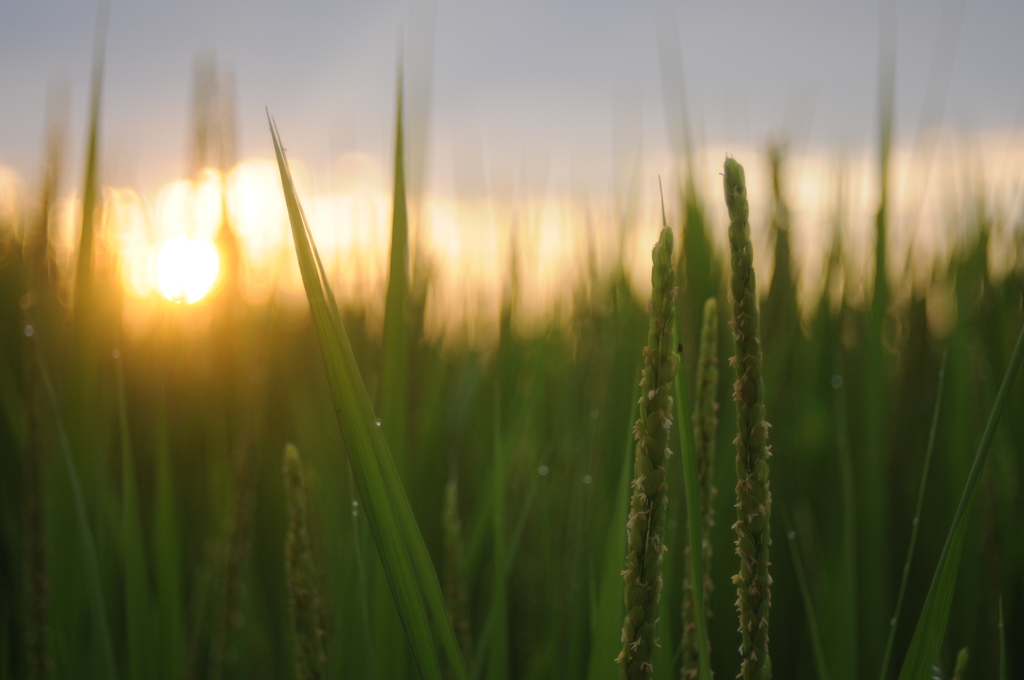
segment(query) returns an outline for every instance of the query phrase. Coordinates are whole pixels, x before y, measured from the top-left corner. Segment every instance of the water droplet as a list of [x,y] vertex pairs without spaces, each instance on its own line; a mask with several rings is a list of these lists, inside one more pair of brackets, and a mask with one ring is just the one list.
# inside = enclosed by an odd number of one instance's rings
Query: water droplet
[[120,355],[119,350],[115,348],[112,352],[112,357],[115,359],[119,359]]
[[791,540],[795,539],[796,535],[796,532],[794,531],[790,531],[788,535],[788,538]]
[[590,484],[592,480],[591,474],[590,476],[589,474],[584,476],[582,480],[584,484]]
[[915,517],[912,521],[912,525],[917,526],[919,521],[919,518]]
[[890,621],[890,625],[893,626],[896,624],[896,619],[894,618],[893,617]]
[[354,508],[358,507],[359,503],[359,501],[357,500],[353,500],[352,503],[352,507]]
[[590,417],[592,420],[596,420],[598,418],[599,414],[598,410],[595,409],[590,412]]
[[549,471],[548,466],[544,465],[541,465],[538,470],[538,473],[542,476],[547,475]]
[[34,331],[33,327],[30,325],[26,325],[24,328],[24,333],[26,337],[30,337],[33,335]]
[[841,388],[843,384],[843,380],[842,376],[838,375],[834,375],[831,379],[831,384],[833,388],[837,389]]
[[19,300],[19,305],[22,310],[27,310],[31,306],[32,302],[32,297],[30,293],[24,293]]
[[357,517],[358,515],[358,510],[354,509],[352,511],[352,515],[353,517]]
[[376,418],[376,424],[379,428],[381,425],[381,420],[380,418]]

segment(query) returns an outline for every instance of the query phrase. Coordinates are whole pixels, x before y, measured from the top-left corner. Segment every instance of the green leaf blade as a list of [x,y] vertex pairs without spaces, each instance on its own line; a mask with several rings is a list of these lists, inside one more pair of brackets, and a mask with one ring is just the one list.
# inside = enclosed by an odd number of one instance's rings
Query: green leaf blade
[[360,377],[355,358],[299,203],[276,128],[270,124],[301,275],[313,317],[337,417],[366,514],[373,534],[420,673],[430,680],[441,677],[432,634],[438,635],[457,680],[468,680],[468,672],[448,617],[439,581],[383,435],[378,425],[364,384]]
[[919,620],[898,680],[926,680],[931,677],[931,669],[940,652],[951,606],[959,567],[970,524],[969,519],[980,489],[981,475],[998,423],[1004,409],[1010,390],[1024,358],[1024,327],[1021,332],[994,404],[960,501],[944,546]]

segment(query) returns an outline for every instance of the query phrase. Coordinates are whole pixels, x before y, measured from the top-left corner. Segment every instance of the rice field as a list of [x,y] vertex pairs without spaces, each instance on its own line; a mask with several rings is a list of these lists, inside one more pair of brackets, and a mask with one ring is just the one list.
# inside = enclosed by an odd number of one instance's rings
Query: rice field
[[[59,121],[50,127],[42,180],[0,199],[0,678],[454,678],[459,680],[645,678],[1011,678],[1024,670],[1024,552],[1017,521],[1024,516],[1024,381],[1015,379],[1024,355],[1024,242],[1015,175],[956,166],[960,189],[925,204],[926,188],[894,182],[889,84],[883,76],[876,169],[852,199],[838,171],[835,190],[812,196],[796,176],[808,171],[781,140],[741,152],[685,146],[676,177],[648,178],[619,205],[508,197],[460,202],[409,190],[408,122],[399,75],[386,195],[358,185],[319,195],[287,155],[288,123],[267,118],[276,158],[234,162],[231,108],[203,71],[197,78],[193,175],[167,187],[153,209],[128,188],[101,186],[102,48],[94,64],[84,182],[71,193],[60,183],[67,136]],[[801,256],[796,223],[817,222],[816,256]],[[894,230],[916,218],[935,233]],[[160,237],[154,245],[138,225],[153,222]],[[159,231],[170,223],[189,224],[178,235]]]

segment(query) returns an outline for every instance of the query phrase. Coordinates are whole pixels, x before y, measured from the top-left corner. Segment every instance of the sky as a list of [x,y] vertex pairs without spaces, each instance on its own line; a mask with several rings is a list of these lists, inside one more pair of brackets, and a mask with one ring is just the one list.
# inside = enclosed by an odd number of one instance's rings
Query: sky
[[[762,148],[769,137],[783,133],[803,146],[837,149],[872,149],[876,137],[883,7],[877,2],[841,3],[809,0],[690,2],[429,0],[393,1],[111,0],[102,103],[102,143],[105,181],[151,191],[187,171],[193,74],[197,56],[213,54],[220,68],[234,71],[237,90],[239,157],[272,155],[264,110],[274,114],[290,154],[321,174],[341,155],[356,150],[390,165],[399,45],[404,44],[408,88],[423,94],[418,108],[428,114],[426,187],[462,184],[461,192],[487,191],[474,177],[476,168],[514,175],[524,167],[598,191],[612,185],[622,148],[641,145],[647,158],[661,158],[670,150],[659,45],[678,40],[686,99],[699,143]],[[1011,0],[895,0],[897,137],[910,143],[924,120],[967,133],[1021,127],[1024,3]],[[67,0],[4,0],[0,12],[0,161],[31,179],[42,161],[48,86],[57,78],[70,84],[69,183],[81,174],[90,63],[97,11],[93,3]]]

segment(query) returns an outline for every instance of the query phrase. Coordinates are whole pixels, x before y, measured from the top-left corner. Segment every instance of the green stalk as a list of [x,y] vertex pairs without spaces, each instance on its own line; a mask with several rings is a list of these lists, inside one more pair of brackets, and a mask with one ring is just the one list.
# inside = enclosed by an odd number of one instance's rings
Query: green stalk
[[492,491],[494,500],[492,510],[494,576],[491,613],[494,623],[489,652],[489,671],[487,677],[491,680],[503,680],[508,678],[510,660],[508,638],[508,588],[505,535],[504,500],[506,485],[505,464],[502,440],[500,413],[501,409],[500,386],[495,385],[495,395],[493,429],[494,472]]
[[796,540],[796,534],[789,519],[788,514],[783,506],[782,511],[783,526],[786,532],[791,555],[808,623],[812,651],[819,680],[828,680],[829,676],[821,638],[820,627],[814,607],[812,598]]
[[860,354],[861,388],[858,430],[861,434],[855,446],[858,478],[858,513],[857,522],[860,545],[867,548],[858,551],[858,593],[860,601],[860,667],[873,668],[878,662],[886,632],[883,624],[890,604],[890,538],[888,506],[890,491],[887,461],[887,415],[891,409],[888,378],[890,357],[885,348],[883,331],[890,300],[887,277],[888,261],[888,221],[895,82],[895,1],[886,0],[883,10],[879,84],[880,128],[878,159],[879,201],[875,219],[874,277],[870,309],[864,317],[864,337]]
[[383,359],[381,379],[381,425],[391,453],[400,472],[406,475],[410,472],[406,458],[408,387],[408,346],[406,316],[406,302],[408,295],[408,270],[409,266],[408,221],[404,167],[403,103],[403,78],[399,71],[395,136],[393,208],[389,273],[383,331]]
[[325,677],[326,657],[321,599],[316,574],[308,527],[307,503],[300,458],[296,447],[288,443],[285,448],[284,461],[285,487],[289,520],[285,548],[285,561],[287,576],[289,613],[296,646],[296,679],[301,680],[319,680]]
[[161,614],[157,627],[160,643],[158,647],[158,666],[161,677],[170,680],[182,680],[185,675],[186,648],[184,618],[181,548],[174,499],[174,482],[171,470],[169,433],[163,392],[161,392],[157,409],[157,452],[154,524],[156,598]]
[[771,580],[768,571],[769,564],[771,497],[768,478],[770,449],[767,444],[768,425],[764,413],[764,394],[758,308],[744,170],[733,158],[727,158],[724,165],[724,191],[730,219],[729,234],[732,270],[730,289],[734,315],[733,327],[736,352],[733,362],[737,378],[733,395],[737,406],[737,520],[733,527],[737,534],[736,551],[740,558],[740,571],[733,579],[737,586],[737,602],[742,643],[740,649],[742,660],[741,676],[746,680],[767,680],[772,676],[768,646],[768,630]]
[[104,1],[100,3],[97,19],[93,58],[90,103],[90,116],[88,144],[86,159],[85,180],[82,199],[82,225],[80,236],[75,277],[75,302],[76,310],[80,310],[82,304],[89,305],[92,288],[92,245],[94,237],[96,213],[100,188],[98,164],[99,148],[99,121],[106,34],[109,11],[109,2]]
[[154,677],[152,640],[150,630],[150,623],[153,619],[149,591],[149,578],[140,515],[138,493],[128,420],[124,381],[124,372],[119,350],[115,350],[114,354],[122,460],[122,483],[121,534],[124,564],[124,588],[126,613],[128,657],[128,677],[139,680]]
[[456,633],[463,655],[472,658],[473,650],[463,559],[462,523],[459,515],[458,486],[456,479],[452,477],[446,485],[442,518],[442,527],[444,543],[444,559],[442,571],[443,587],[451,624]]
[[106,679],[117,680],[117,671],[100,578],[98,557],[82,489],[74,462],[68,437],[62,423],[58,401],[44,361],[38,347],[34,345],[33,350],[44,388],[54,415],[56,433],[69,482],[71,489],[78,535],[81,542],[82,566],[90,598],[92,623],[95,627],[99,642],[99,654]]
[[[693,415],[692,441],[682,445],[687,505],[687,542],[685,553],[686,574],[684,578],[683,625],[682,648],[683,652],[682,676],[684,680],[710,677],[709,662],[710,644],[706,629],[711,613],[708,603],[713,586],[710,576],[710,563],[712,555],[711,529],[714,525],[713,498],[718,493],[714,486],[714,472],[715,434],[718,424],[716,395],[719,376],[717,362],[718,342],[718,326],[717,303],[715,298],[707,298],[704,306],[696,384],[697,403]],[[679,422],[684,423],[687,414],[682,405],[686,396],[679,393],[684,390],[685,376],[681,375],[676,383]],[[691,447],[695,454],[695,466],[689,456]],[[699,617],[695,614],[702,608],[705,614]],[[694,583],[702,583],[702,587],[695,590]],[[700,554],[700,559],[694,560],[694,554]],[[699,513],[693,510],[699,505]]]
[[921,478],[918,491],[907,554],[901,576],[901,580],[896,603],[895,611],[889,623],[890,628],[883,658],[879,680],[886,680],[888,673],[889,662],[907,585],[910,568],[917,539],[927,479],[931,463],[939,417],[944,384],[948,351],[944,351],[942,359],[933,415]]
[[1013,354],[1003,379],[967,480],[966,485],[940,556],[919,620],[900,674],[900,680],[925,680],[930,677],[932,663],[939,654],[953,597],[957,574],[969,526],[968,520],[980,487],[981,475],[1000,418],[1013,383],[1024,359],[1024,328],[1022,328]]
[[[631,479],[630,468],[633,438],[630,432],[622,451],[622,459],[612,507],[611,518],[605,540],[604,550],[600,560],[601,573],[596,602],[592,610],[591,650],[588,668],[588,680],[598,680],[609,677],[606,672],[608,660],[613,658],[620,645],[616,631],[624,610],[621,594],[621,579],[620,568],[625,559],[627,546],[625,540]],[[632,425],[638,403],[640,370],[638,366],[633,381],[633,394],[630,402],[632,406],[627,423],[627,427]]]
[[641,381],[640,416],[634,428],[634,435],[637,440],[631,508],[627,529],[628,552],[624,570],[626,615],[622,632],[622,649],[618,658],[621,680],[648,679],[653,673],[653,660],[656,643],[657,607],[662,587],[661,564],[665,547],[663,538],[667,500],[666,463],[671,452],[668,446],[673,402],[670,392],[679,357],[673,352],[672,322],[675,315],[676,283],[672,259],[673,237],[671,229],[664,227],[652,252],[652,296],[649,304],[650,320],[648,343],[644,350],[644,373]]
[[[45,428],[42,418],[43,409],[38,371],[33,361],[24,361],[23,368],[26,389],[25,406],[27,426],[25,448],[25,485],[24,522],[26,537],[24,544],[25,555],[24,562],[27,597],[26,630],[25,640],[30,679],[44,680],[53,676],[52,636],[51,632],[47,543],[45,532],[46,465]],[[25,336],[23,342],[24,356],[29,358],[34,350],[32,337]],[[30,317],[26,313],[22,318],[27,321]]]

